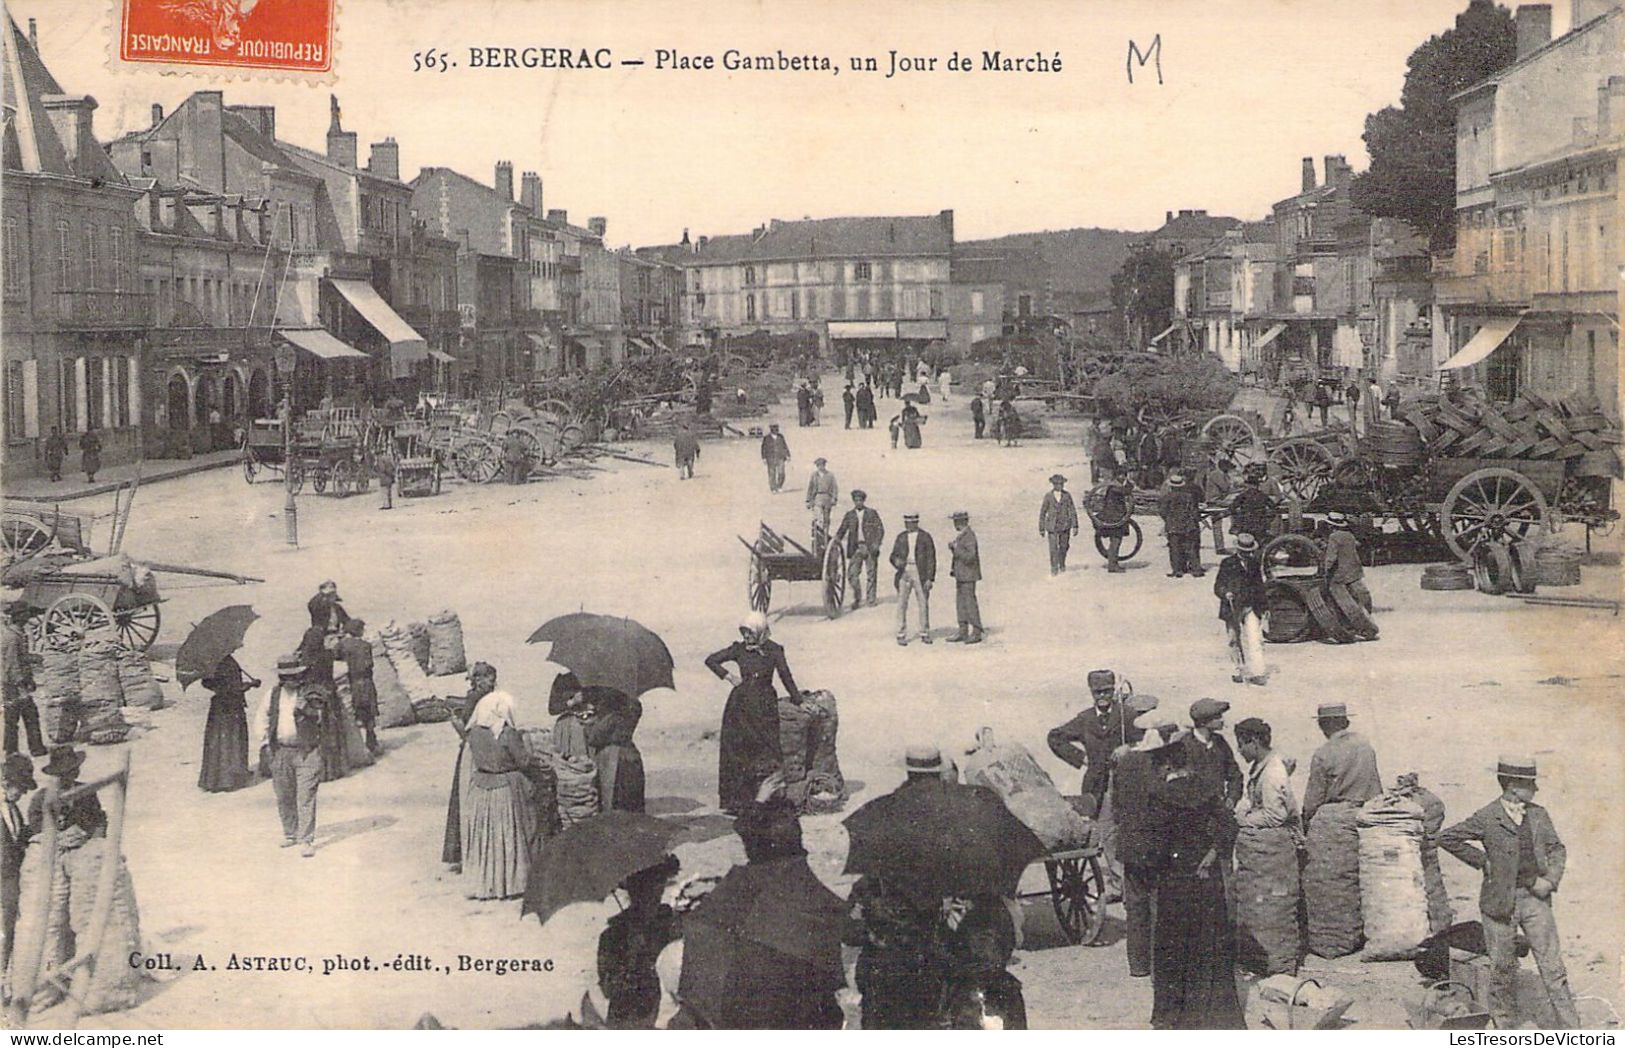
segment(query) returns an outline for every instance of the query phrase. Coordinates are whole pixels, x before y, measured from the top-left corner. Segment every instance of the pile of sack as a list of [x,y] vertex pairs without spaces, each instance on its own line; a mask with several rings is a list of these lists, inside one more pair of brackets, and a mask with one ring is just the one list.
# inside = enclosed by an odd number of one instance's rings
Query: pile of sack
[[984,727],[977,734],[977,746],[967,754],[963,778],[967,784],[988,787],[998,794],[1012,814],[1032,831],[1050,851],[1080,848],[1089,845],[1092,824],[1063,797],[1050,778],[1024,747],[1017,743],[1004,743],[997,741],[991,728]]
[[594,816],[599,812],[598,778],[595,762],[588,756],[567,756],[551,753],[550,760],[557,782],[558,811],[562,828],[567,828]]
[[152,673],[150,665],[145,653],[131,649],[122,649],[119,656],[119,675],[125,705],[156,710],[165,706],[163,693]]
[[34,674],[37,706],[40,712],[42,732],[50,745],[67,745],[74,741],[80,721],[80,689],[77,651],[47,646],[38,653],[40,664]]
[[87,734],[87,741],[96,744],[118,743],[124,740],[130,730],[121,713],[124,700],[120,672],[120,646],[115,635],[108,631],[95,631],[87,635],[79,651],[78,663],[81,730]]
[[435,676],[465,673],[468,668],[460,619],[456,612],[447,609],[429,618],[426,625],[429,644],[428,671]]
[[[379,664],[375,662],[375,681],[380,693],[380,725],[384,727],[398,726],[388,720],[401,721],[399,695],[405,695],[413,719],[400,723],[425,723],[447,720],[449,711],[438,695],[426,672],[428,660],[428,629],[418,623],[403,628],[392,621],[381,630],[379,637],[384,650],[385,660],[392,672],[389,720],[385,719],[384,681],[380,680]],[[417,653],[422,648],[421,662]]]
[[838,761],[836,746],[838,719],[836,699],[831,691],[802,691],[800,704],[781,697],[779,704],[780,740],[787,797],[805,814],[826,814],[842,810],[847,799],[845,783]]

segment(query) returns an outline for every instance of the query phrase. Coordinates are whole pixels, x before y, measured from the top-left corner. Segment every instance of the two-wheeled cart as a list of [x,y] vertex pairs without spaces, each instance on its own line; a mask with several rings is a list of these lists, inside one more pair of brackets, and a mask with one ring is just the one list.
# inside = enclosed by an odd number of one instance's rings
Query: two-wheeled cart
[[817,581],[822,584],[823,604],[826,615],[833,620],[843,612],[847,581],[847,556],[841,543],[833,541],[815,524],[812,549],[807,548],[788,536],[775,531],[764,523],[755,542],[738,537],[750,553],[747,584],[747,596],[751,608],[766,613],[770,608],[773,581]]

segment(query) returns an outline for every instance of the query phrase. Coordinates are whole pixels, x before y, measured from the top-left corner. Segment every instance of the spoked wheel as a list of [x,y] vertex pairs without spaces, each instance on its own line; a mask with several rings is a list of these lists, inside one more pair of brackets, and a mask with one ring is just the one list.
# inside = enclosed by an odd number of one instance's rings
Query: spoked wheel
[[353,464],[346,460],[341,460],[334,463],[331,474],[331,484],[334,495],[344,497],[350,494],[354,469]]
[[256,460],[249,455],[245,455],[242,464],[242,469],[246,483],[253,484],[259,471],[259,466]]
[[531,465],[532,469],[543,463],[542,449],[542,443],[535,432],[528,427],[515,425],[509,432],[517,432],[526,452],[526,459]]
[[1510,469],[1495,467],[1475,471],[1462,478],[1450,489],[1439,509],[1439,522],[1446,543],[1459,559],[1468,560],[1476,546],[1483,542],[1522,541],[1548,522],[1548,508],[1545,498],[1537,486],[1521,473]]
[[1306,438],[1296,438],[1286,441],[1269,451],[1268,460],[1272,473],[1277,479],[1284,494],[1295,497],[1307,503],[1331,480],[1335,463],[1332,452],[1317,440]]
[[751,608],[764,614],[769,610],[771,599],[771,583],[764,560],[758,555],[753,554],[750,559],[747,584],[747,599]]
[[576,449],[586,442],[586,433],[583,427],[578,424],[571,423],[564,426],[560,432],[560,453],[567,453]]
[[146,651],[152,646],[159,632],[161,621],[159,606],[154,603],[114,612],[115,624],[120,640],[124,647],[137,651]]
[[550,466],[557,462],[562,448],[562,428],[556,421],[545,420],[532,423],[530,428],[537,438],[540,448],[541,464]]
[[1320,576],[1323,551],[1318,543],[1304,535],[1285,534],[1268,541],[1261,552],[1261,566],[1267,580],[1274,581],[1290,577],[1316,578]]
[[1251,462],[1264,460],[1264,451],[1258,435],[1250,423],[1239,416],[1231,414],[1220,414],[1209,420],[1201,429],[1201,436],[1209,451],[1210,463],[1215,465],[1222,460],[1227,460],[1239,467]]
[[1070,942],[1075,945],[1097,945],[1104,926],[1104,879],[1097,859],[1093,856],[1061,858],[1046,860],[1045,867],[1051,888],[1050,897],[1058,922]]
[[826,614],[830,619],[838,618],[844,609],[844,600],[847,582],[847,558],[844,548],[840,543],[828,541],[823,560],[822,573],[824,608]]
[[313,490],[319,495],[326,491],[330,477],[330,472],[327,466],[317,466],[310,471]]
[[501,470],[501,455],[495,446],[482,440],[467,440],[458,445],[452,452],[452,464],[457,475],[464,480],[473,483],[487,483],[494,479]]
[[70,647],[92,632],[114,629],[114,616],[112,610],[98,598],[87,594],[71,593],[60,598],[50,606],[43,617],[43,638],[49,644]]
[[295,462],[289,462],[285,468],[291,477],[291,488],[296,495],[303,489],[306,472],[302,464]]
[[26,517],[7,515],[0,522],[0,545],[9,560],[20,560],[34,555],[49,546],[51,534],[38,522]]
[[[1118,556],[1120,563],[1132,559],[1141,549],[1143,542],[1143,533],[1138,522],[1131,517],[1127,521],[1128,535],[1124,537]],[[1098,553],[1104,558],[1109,557],[1107,539],[1097,531],[1093,539]]]

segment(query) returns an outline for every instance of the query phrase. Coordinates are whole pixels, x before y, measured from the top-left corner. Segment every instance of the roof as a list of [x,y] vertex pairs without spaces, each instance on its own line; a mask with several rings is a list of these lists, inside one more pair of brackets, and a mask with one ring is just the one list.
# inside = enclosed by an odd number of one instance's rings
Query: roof
[[1616,6],[1580,25],[1571,27],[1569,31],[1510,63],[1490,76],[1450,96],[1450,102],[1458,102],[1485,89],[1497,85],[1511,73],[1522,68],[1557,48],[1568,45],[1583,35],[1596,29],[1609,20],[1621,17],[1625,8]]
[[953,234],[941,215],[844,217],[790,221],[775,219],[760,233],[712,237],[687,256],[693,262],[703,264],[794,259],[827,259],[861,257],[893,257],[950,254]]
[[[249,121],[240,114],[223,107],[220,112],[222,134],[257,160],[294,173],[308,175],[284,149],[284,144],[265,136]],[[178,120],[182,111],[191,104],[197,93],[193,94],[168,114],[156,125],[126,133],[114,142],[144,141],[156,137],[157,132],[173,120]]]
[[[324,153],[294,144],[277,140],[275,146],[298,160],[323,166],[337,171],[386,184],[406,188],[407,184],[396,178],[390,178],[364,168],[348,166],[334,161]],[[246,127],[248,121],[238,118]]]
[[7,120],[0,149],[5,169],[34,173],[99,180],[122,185],[126,181],[99,146],[94,146],[72,161],[44,104],[47,96],[62,97],[68,95],[46,67],[26,35],[8,12],[4,32],[3,104],[14,116]]
[[1243,224],[1241,220],[1233,217],[1190,214],[1179,214],[1158,229],[1148,234],[1146,239],[1204,240],[1221,236],[1227,231]]

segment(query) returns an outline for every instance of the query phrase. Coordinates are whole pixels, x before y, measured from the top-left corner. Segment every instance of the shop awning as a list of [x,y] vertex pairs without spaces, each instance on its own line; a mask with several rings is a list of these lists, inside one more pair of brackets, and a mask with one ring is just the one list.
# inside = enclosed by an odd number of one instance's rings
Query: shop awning
[[324,329],[284,329],[277,332],[291,344],[323,360],[354,358],[367,359],[367,354],[342,342]]
[[1484,360],[1500,346],[1512,333],[1522,319],[1522,315],[1509,317],[1491,317],[1463,347],[1438,367],[1439,371],[1459,369],[1472,366]]
[[899,339],[947,339],[947,321],[943,319],[926,319],[924,320],[898,320],[897,325]]
[[429,358],[444,364],[452,364],[456,362],[456,358],[449,354],[439,350],[429,350],[428,353]]
[[1157,344],[1163,340],[1179,326],[1177,322],[1170,325],[1150,340],[1150,344]]
[[867,338],[895,339],[898,334],[897,322],[889,321],[827,321],[828,337],[833,340]]
[[1268,345],[1282,334],[1288,326],[1284,323],[1277,323],[1267,330],[1261,338],[1253,344],[1253,350],[1261,349]]
[[427,358],[427,345],[425,339],[392,309],[370,284],[364,281],[329,278],[329,282],[372,327],[390,343],[391,372],[395,378],[410,377],[414,363]]

